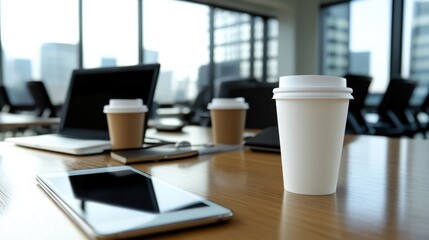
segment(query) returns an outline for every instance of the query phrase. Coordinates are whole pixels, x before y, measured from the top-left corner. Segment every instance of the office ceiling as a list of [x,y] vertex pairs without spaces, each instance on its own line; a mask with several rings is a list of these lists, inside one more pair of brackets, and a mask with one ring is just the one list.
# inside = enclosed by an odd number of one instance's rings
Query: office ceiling
[[261,14],[274,16],[285,11],[293,6],[296,1],[312,1],[321,4],[333,2],[339,2],[343,0],[194,0],[194,2],[198,2],[202,3],[215,5],[224,7],[229,8],[251,12]]

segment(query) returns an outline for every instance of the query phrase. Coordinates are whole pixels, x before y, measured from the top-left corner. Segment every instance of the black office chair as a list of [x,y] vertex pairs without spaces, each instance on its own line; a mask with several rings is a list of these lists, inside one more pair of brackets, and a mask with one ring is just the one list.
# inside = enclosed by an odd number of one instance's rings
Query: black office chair
[[41,81],[28,81],[27,84],[28,89],[34,101],[36,112],[35,114],[38,116],[49,117],[57,117],[57,109],[52,103],[48,93],[43,82]]
[[428,92],[425,98],[422,103],[418,107],[413,109],[413,115],[417,123],[417,128],[416,133],[421,133],[423,136],[423,138],[427,139],[427,133],[429,130],[429,123],[427,120],[425,121],[420,120],[419,116],[417,115],[421,114],[425,114],[427,118],[428,116],[429,118],[429,94]]
[[15,107],[13,106],[11,102],[5,86],[1,85],[0,88],[0,109],[2,112],[15,113],[16,111]]
[[372,79],[372,77],[364,75],[347,74],[343,77],[347,79],[347,86],[353,89],[353,94],[354,99],[350,101],[347,119],[346,129],[346,133],[355,134],[364,134],[369,132],[369,126],[367,121],[365,118],[365,101],[368,94],[369,89]]
[[189,124],[191,125],[210,126],[210,114],[207,108],[208,103],[211,101],[210,91],[209,87],[204,87],[198,94],[193,102],[190,107],[190,112],[184,116],[184,120]]
[[417,128],[416,122],[410,111],[409,101],[418,82],[400,78],[393,78],[390,82],[377,109],[377,113],[379,117],[378,122],[373,125],[371,130],[372,134],[393,137],[399,137],[403,136],[412,137],[415,135]]
[[251,82],[253,83],[231,85],[226,89],[220,89],[220,97],[232,98],[237,97],[243,97],[249,105],[249,109],[247,111],[246,118],[245,127],[251,129],[262,129],[273,126],[277,126],[277,120],[275,100],[272,100],[273,94],[273,89],[278,87],[278,83],[271,83]]
[[215,97],[225,97],[225,96],[231,88],[238,88],[244,86],[255,86],[259,83],[258,82],[255,78],[250,77],[248,78],[236,78],[225,80],[220,80],[216,82],[217,88],[215,88]]
[[[19,113],[16,108],[11,102],[6,88],[5,86],[1,85],[0,88],[0,110],[1,112],[10,113]],[[12,136],[16,136],[18,132],[19,133],[24,133],[27,129],[27,127],[10,127],[12,128],[0,129],[4,132],[11,132]]]

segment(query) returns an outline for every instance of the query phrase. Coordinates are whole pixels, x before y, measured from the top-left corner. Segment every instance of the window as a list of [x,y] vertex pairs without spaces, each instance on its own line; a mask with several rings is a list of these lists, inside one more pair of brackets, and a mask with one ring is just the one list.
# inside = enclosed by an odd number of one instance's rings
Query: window
[[216,8],[214,14],[215,23],[214,24],[214,35],[215,43],[214,47],[215,51],[214,59],[215,63],[215,81],[220,81],[225,78],[234,79],[250,77],[251,73],[250,70],[251,38],[251,18],[249,14],[237,12]]
[[322,10],[322,43],[321,66],[322,74],[342,76],[348,73],[362,74],[372,76],[373,80],[370,87],[370,91],[375,92],[384,92],[389,81],[390,65],[391,27],[391,0],[361,0],[348,3],[337,4],[326,7]]
[[322,10],[322,49],[321,68],[322,74],[328,75],[341,76],[345,75],[348,71],[349,59],[349,30],[350,26],[349,15],[349,3],[344,4],[339,4],[327,7]]
[[404,22],[402,54],[402,76],[419,82],[419,86],[416,90],[417,98],[426,96],[429,84],[429,2],[420,0],[405,0],[404,9]]
[[268,36],[267,57],[267,82],[277,82],[278,80],[278,66],[277,62],[278,52],[277,53],[278,47],[278,23],[277,19],[268,19]]
[[44,81],[51,98],[54,103],[63,103],[72,70],[78,67],[77,49],[78,39],[78,2],[74,0],[1,0],[1,38],[2,44],[3,76],[3,83],[7,88],[10,97],[13,104],[33,104],[26,87],[25,82],[32,79]]
[[187,1],[167,0],[40,0],[0,0],[2,59],[2,84],[6,85],[13,103],[17,105],[31,105],[32,101],[24,83],[29,80],[43,80],[54,104],[63,104],[72,70],[80,67],[87,68],[105,67],[157,62],[161,64],[161,71],[155,96],[155,101],[161,104],[192,103],[198,94],[204,90],[213,91],[214,82],[220,79],[244,78],[253,77],[261,81],[277,81],[277,45],[278,25],[277,20],[266,16],[260,16],[238,11],[234,11]]
[[84,68],[104,67],[126,65],[134,65],[138,63],[138,19],[137,0],[129,0],[125,1],[119,0],[83,0],[83,64]]
[[145,0],[143,3],[143,33],[144,63],[150,63],[157,62],[161,63],[161,71],[155,95],[155,101],[161,104],[169,104],[193,100],[202,87],[208,83],[209,45],[209,7],[203,5],[179,1],[163,0]]

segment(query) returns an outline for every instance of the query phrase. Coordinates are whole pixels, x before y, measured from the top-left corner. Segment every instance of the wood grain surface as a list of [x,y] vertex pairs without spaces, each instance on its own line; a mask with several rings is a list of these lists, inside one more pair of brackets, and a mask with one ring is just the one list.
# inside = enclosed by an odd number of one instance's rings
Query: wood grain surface
[[[201,156],[188,159],[131,165],[137,168],[179,187],[209,199],[233,210],[234,215],[231,221],[223,223],[153,235],[144,238],[153,239],[364,239],[429,239],[429,209],[427,204],[429,197],[429,142],[423,140],[393,139],[371,136],[346,136],[337,190],[335,194],[324,196],[308,196],[289,193],[283,190],[280,154],[255,152],[246,149]],[[88,239],[60,209],[36,184],[35,175],[41,173],[121,165],[106,154],[79,157],[17,147],[3,141],[0,145],[0,239]],[[170,140],[189,139],[195,143],[199,140],[210,141],[210,129],[194,128],[187,127],[182,135],[150,132],[149,135],[162,137]]]

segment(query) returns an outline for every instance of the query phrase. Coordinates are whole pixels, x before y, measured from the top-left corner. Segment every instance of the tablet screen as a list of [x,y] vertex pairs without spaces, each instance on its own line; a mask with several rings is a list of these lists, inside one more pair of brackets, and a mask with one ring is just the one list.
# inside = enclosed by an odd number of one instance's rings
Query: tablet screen
[[177,188],[151,176],[126,166],[90,170],[79,170],[62,173],[39,175],[38,179],[57,199],[74,213],[92,229],[94,235],[109,235],[126,231],[148,229],[155,227],[187,221],[197,220],[201,218],[219,216],[230,211],[202,198]]

